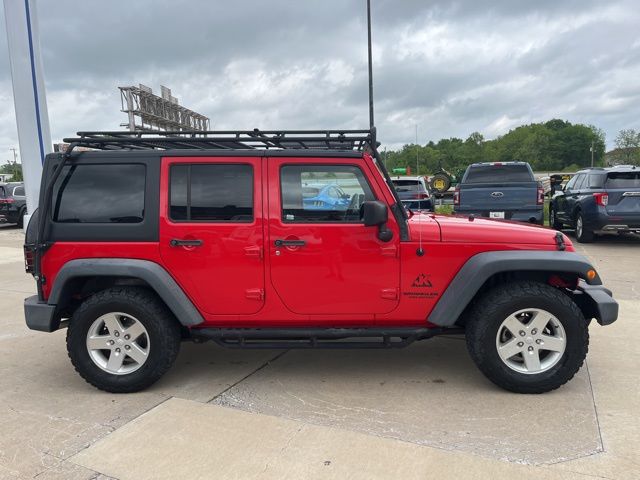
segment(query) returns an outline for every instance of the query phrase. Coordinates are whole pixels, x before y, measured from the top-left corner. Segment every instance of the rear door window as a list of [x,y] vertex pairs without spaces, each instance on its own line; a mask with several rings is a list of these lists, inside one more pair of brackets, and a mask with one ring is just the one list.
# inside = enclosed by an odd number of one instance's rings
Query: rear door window
[[66,223],[139,223],[144,220],[146,168],[143,164],[78,164],[64,167],[54,187],[52,217],[55,222]]
[[170,218],[175,221],[212,222],[253,222],[253,166],[244,164],[181,164],[172,166],[170,172]]
[[13,196],[25,196],[24,187],[20,186],[13,188]]
[[464,180],[464,183],[489,183],[512,182],[529,182],[534,180],[529,170],[526,165],[494,165],[484,165],[472,166],[469,170]]
[[605,184],[605,188],[612,189],[640,189],[640,172],[611,172],[607,174],[607,179]]
[[584,174],[580,174],[579,176],[578,174],[576,181],[574,185],[573,190],[581,190],[583,187],[585,182],[585,178],[588,176]]

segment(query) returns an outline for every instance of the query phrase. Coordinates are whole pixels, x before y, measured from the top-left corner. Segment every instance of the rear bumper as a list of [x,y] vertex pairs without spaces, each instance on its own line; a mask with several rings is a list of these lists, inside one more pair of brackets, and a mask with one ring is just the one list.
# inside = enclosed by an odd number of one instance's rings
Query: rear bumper
[[613,299],[611,291],[601,285],[589,285],[585,282],[581,280],[578,286],[578,291],[577,300],[587,318],[596,318],[600,325],[607,325],[611,324],[617,320],[619,307],[617,302]]
[[584,215],[585,226],[591,230],[607,232],[640,232],[640,215],[617,215],[607,213],[604,207],[599,206],[597,212],[592,212],[592,215]]
[[24,303],[24,307],[26,323],[29,329],[46,332],[52,332],[58,330],[60,325],[60,319],[55,317],[56,306],[45,303],[38,300],[38,296],[34,295],[25,299]]
[[[518,210],[500,210],[504,212],[504,220],[520,221],[522,222],[542,224],[544,216],[544,213],[542,207],[534,209]],[[469,215],[472,214],[478,217],[490,218],[490,212],[493,211],[478,209],[459,207],[454,210],[455,214]],[[495,211],[498,211],[497,207]]]

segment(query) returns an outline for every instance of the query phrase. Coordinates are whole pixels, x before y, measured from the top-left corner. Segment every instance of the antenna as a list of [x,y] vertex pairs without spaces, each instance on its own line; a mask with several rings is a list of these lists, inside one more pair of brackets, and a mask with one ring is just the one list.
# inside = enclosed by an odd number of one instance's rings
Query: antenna
[[370,0],[367,0],[367,18],[368,40],[368,76],[369,104],[369,116],[370,128],[373,129],[375,124],[374,123],[374,115],[373,92],[373,82],[372,59],[372,45],[371,22],[371,13]]

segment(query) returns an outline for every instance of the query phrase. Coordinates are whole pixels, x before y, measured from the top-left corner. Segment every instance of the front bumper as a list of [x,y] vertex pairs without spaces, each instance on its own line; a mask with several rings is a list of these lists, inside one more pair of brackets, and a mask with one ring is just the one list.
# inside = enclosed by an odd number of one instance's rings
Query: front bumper
[[60,325],[60,319],[56,315],[56,306],[44,302],[40,302],[37,295],[25,298],[24,307],[26,323],[29,329],[38,331],[51,332],[58,330]]
[[580,280],[575,298],[582,311],[588,319],[595,318],[600,325],[609,325],[616,321],[618,316],[619,305],[613,298],[611,291],[601,285],[589,285],[582,280]]

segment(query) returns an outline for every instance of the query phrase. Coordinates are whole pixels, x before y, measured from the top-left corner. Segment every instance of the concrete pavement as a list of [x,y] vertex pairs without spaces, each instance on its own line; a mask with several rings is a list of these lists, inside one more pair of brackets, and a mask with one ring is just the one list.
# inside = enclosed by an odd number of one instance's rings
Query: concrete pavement
[[66,356],[63,331],[50,334],[31,332],[24,325],[21,300],[34,291],[34,281],[22,271],[21,234],[18,230],[1,228],[0,237],[0,479],[189,478],[599,478],[640,479],[640,462],[636,459],[640,440],[640,359],[635,324],[640,316],[640,296],[635,280],[640,262],[640,239],[606,239],[579,249],[591,257],[606,283],[622,303],[619,322],[606,328],[593,325],[588,364],[572,382],[554,393],[537,396],[515,395],[499,390],[483,378],[472,365],[459,339],[434,339],[400,351],[235,351],[209,345],[184,344],[176,366],[157,384],[141,394],[109,395],[86,384],[73,370]]

